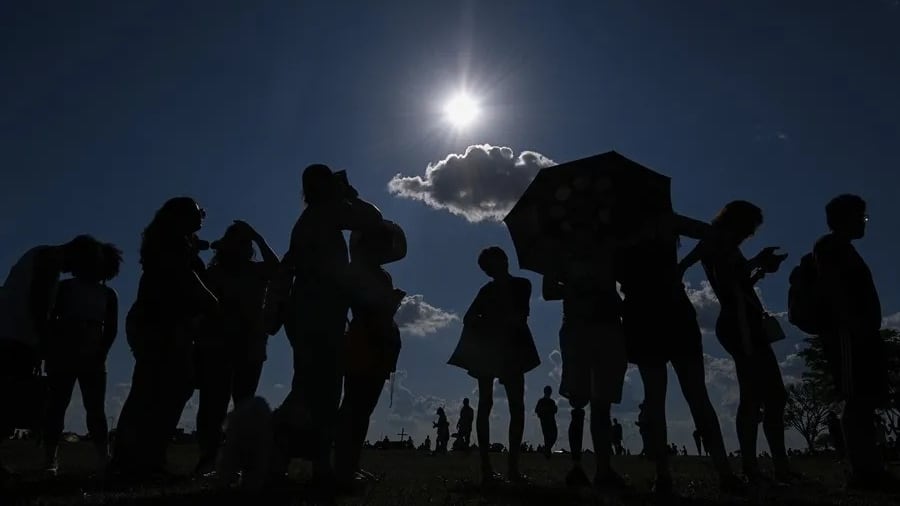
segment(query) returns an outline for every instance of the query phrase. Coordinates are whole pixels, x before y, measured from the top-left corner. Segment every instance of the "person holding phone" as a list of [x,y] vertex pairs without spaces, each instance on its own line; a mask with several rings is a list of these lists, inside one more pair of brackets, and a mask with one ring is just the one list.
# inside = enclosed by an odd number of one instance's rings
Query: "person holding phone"
[[752,484],[770,481],[759,469],[756,444],[761,412],[763,429],[771,451],[776,481],[789,482],[799,477],[790,470],[785,446],[784,417],[787,395],[777,360],[763,326],[763,319],[766,313],[754,287],[767,273],[776,273],[787,255],[778,253],[778,247],[767,247],[749,261],[742,253],[739,246],[754,234],[764,221],[761,208],[747,201],[734,201],[727,204],[712,221],[712,230],[681,263],[682,272],[699,258],[721,307],[716,326],[716,333],[720,343],[734,359],[740,393],[736,422],[744,473]]

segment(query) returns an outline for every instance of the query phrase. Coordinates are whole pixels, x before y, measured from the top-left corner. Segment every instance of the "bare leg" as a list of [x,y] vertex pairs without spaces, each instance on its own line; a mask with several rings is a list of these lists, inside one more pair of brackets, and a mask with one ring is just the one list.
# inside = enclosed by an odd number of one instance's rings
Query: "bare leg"
[[657,479],[671,480],[668,458],[667,436],[665,414],[665,408],[667,373],[665,364],[639,365],[639,370],[644,387],[644,408],[646,416],[647,430],[646,440],[650,447],[649,451],[656,464]]
[[508,474],[511,479],[517,479],[520,475],[518,463],[524,429],[524,413],[525,409],[524,400],[524,375],[520,375],[514,378],[509,378],[504,380],[504,384],[507,394],[510,411],[509,440],[509,461]]
[[[683,395],[688,405],[698,431],[707,447],[707,451],[712,457],[715,466],[720,475],[731,475],[732,471],[728,460],[718,419],[708,394],[705,382],[705,373],[702,354],[692,354],[674,358],[672,363],[680,384]],[[701,441],[696,441],[698,455],[701,455]]]
[[493,378],[478,378],[479,396],[479,400],[476,419],[476,427],[482,473],[482,477],[494,477],[489,455],[490,443],[490,414],[493,403]]

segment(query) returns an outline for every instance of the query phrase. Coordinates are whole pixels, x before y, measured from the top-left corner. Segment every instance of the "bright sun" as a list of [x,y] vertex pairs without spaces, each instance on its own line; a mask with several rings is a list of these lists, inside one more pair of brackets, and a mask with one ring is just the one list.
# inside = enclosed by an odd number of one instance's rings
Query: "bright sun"
[[446,119],[457,128],[463,128],[469,125],[479,116],[480,112],[478,104],[471,96],[465,93],[459,93],[450,99],[444,106],[444,114]]

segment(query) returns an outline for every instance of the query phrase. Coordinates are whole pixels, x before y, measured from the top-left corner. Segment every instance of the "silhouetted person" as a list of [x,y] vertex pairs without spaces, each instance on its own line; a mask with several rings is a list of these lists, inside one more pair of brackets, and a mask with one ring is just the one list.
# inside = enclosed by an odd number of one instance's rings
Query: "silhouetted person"
[[[236,405],[255,396],[266,354],[267,336],[264,327],[263,311],[268,284],[278,271],[279,259],[260,234],[244,221],[235,221],[226,231],[223,237],[211,245],[215,253],[206,271],[206,285],[218,299],[221,307],[220,317],[209,319],[197,344],[197,382],[199,389],[199,403],[196,423],[200,457],[195,471],[202,474],[213,469],[223,435],[222,426],[228,411],[229,400]],[[254,243],[259,249],[263,262],[254,261]]]
[[430,452],[431,450],[432,443],[430,437],[431,436],[426,435],[426,439],[424,441],[422,446],[423,448],[426,452]]
[[159,209],[143,233],[140,254],[142,270],[137,296],[126,318],[127,339],[135,359],[130,391],[119,416],[111,469],[122,476],[140,478],[150,473],[165,473],[166,449],[180,419],[184,406],[194,391],[194,343],[204,318],[218,311],[218,301],[201,279],[206,269],[198,254],[201,244],[195,234],[202,226],[206,214],[192,198],[178,197],[169,200]]
[[701,333],[694,308],[684,289],[678,264],[677,247],[680,236],[700,238],[709,233],[710,225],[675,214],[659,221],[651,229],[642,231],[634,243],[620,248],[617,272],[624,297],[623,318],[629,361],[637,365],[644,388],[641,427],[646,453],[656,464],[655,492],[661,496],[671,494],[673,486],[668,457],[665,405],[668,379],[667,363],[671,363],[696,426],[704,433],[712,452],[721,487],[732,489],[740,485],[727,460],[719,422],[707,391]]
[[334,478],[330,458],[342,387],[341,353],[351,298],[345,279],[349,262],[347,245],[343,230],[360,230],[381,225],[382,215],[375,206],[360,199],[357,192],[348,182],[344,172],[333,173],[326,165],[314,164],[304,170],[302,178],[305,207],[292,231],[289,249],[282,260],[282,279],[277,286],[290,288],[284,318],[285,331],[293,351],[294,373],[291,392],[285,402],[302,404],[309,419],[312,443],[313,483],[327,489]]
[[44,348],[48,387],[48,396],[44,422],[43,439],[45,450],[44,470],[55,475],[58,468],[58,445],[64,426],[65,415],[77,380],[86,414],[86,424],[96,450],[100,469],[105,469],[109,457],[107,420],[105,410],[106,384],[106,358],[118,332],[118,294],[105,284],[118,275],[122,259],[122,252],[112,244],[104,244],[94,264],[73,268],[73,277],[59,283],[52,314],[49,337]]
[[618,456],[624,455],[624,448],[622,444],[624,439],[623,428],[621,424],[614,418],[612,422],[611,429],[611,437],[614,454]]
[[347,335],[346,364],[343,385],[343,396],[338,415],[338,426],[335,445],[335,468],[339,485],[344,488],[350,488],[372,474],[361,470],[359,465],[362,443],[368,430],[371,415],[376,406],[386,380],[395,371],[401,347],[400,332],[393,318],[406,293],[394,288],[391,276],[382,266],[385,250],[391,246],[392,239],[387,226],[352,232],[350,243],[351,262],[348,271],[352,292],[351,307],[353,315]]
[[844,440],[852,474],[849,484],[853,488],[872,489],[886,488],[897,489],[897,481],[886,472],[883,461],[876,447],[876,437],[873,419],[876,408],[886,405],[888,397],[888,378],[885,346],[879,331],[882,323],[881,304],[870,270],[851,242],[864,237],[868,218],[865,201],[856,195],[840,195],[826,205],[827,224],[831,232],[816,241],[813,253],[823,299],[821,340],[838,393],[845,403],[842,419]]
[[[489,457],[490,439],[490,413],[493,406],[494,378],[498,379],[506,390],[510,413],[509,436],[508,475],[513,482],[523,479],[519,467],[519,456],[524,427],[524,374],[538,366],[540,362],[527,321],[530,313],[531,283],[526,279],[509,274],[508,256],[501,248],[494,246],[485,249],[479,254],[478,265],[491,280],[481,288],[464,316],[464,330],[458,347],[449,363],[465,368],[478,380],[479,397],[476,427],[481,460],[483,482],[490,483],[498,478],[493,471]],[[459,353],[468,349],[469,356]]]
[[686,446],[683,445],[681,451],[681,455],[683,456],[687,456],[688,454]]
[[703,456],[703,449],[702,438],[699,430],[695,429],[692,434],[696,447],[698,456]]
[[[739,247],[745,240],[753,235],[763,222],[762,212],[757,206],[745,201],[735,201],[726,205],[712,221],[713,229],[708,238],[702,240],[683,262],[685,266],[691,264],[699,255],[709,281],[720,303],[720,312],[716,326],[717,339],[734,360],[740,392],[736,422],[744,472],[752,483],[769,480],[759,471],[756,448],[758,429],[760,418],[773,457],[776,479],[780,481],[792,481],[796,476],[790,470],[784,443],[784,414],[787,397],[778,363],[763,327],[764,309],[754,289],[755,284],[767,274],[776,272],[787,255],[775,254],[776,248],[766,248],[751,260],[746,260]],[[711,440],[700,426],[704,442],[709,448]]]
[[581,465],[585,409],[590,403],[591,411],[590,431],[596,452],[595,489],[617,491],[627,488],[625,481],[610,467],[610,413],[611,403],[620,403],[627,364],[625,341],[620,319],[620,299],[617,292],[613,267],[614,263],[615,245],[608,241],[602,242],[592,234],[576,234],[583,239],[576,239],[569,246],[569,259],[554,272],[545,273],[543,280],[543,299],[563,301],[563,322],[559,333],[562,362],[562,378],[558,393],[568,399],[572,409],[568,435],[573,465],[565,481],[571,487],[589,486],[590,482]]
[[450,435],[449,430],[450,425],[443,408],[438,408],[437,411],[438,420],[433,423],[433,428],[437,428],[437,433],[435,451],[436,454],[446,454]]
[[[94,264],[101,253],[101,244],[91,236],[81,235],[65,244],[56,246],[38,246],[30,249],[12,266],[0,291],[0,402],[4,406],[0,413],[0,441],[5,440],[17,428],[22,428],[23,418],[36,421],[39,408],[30,387],[34,383],[30,380],[40,366],[41,356],[40,351],[49,336],[51,307],[61,274],[83,269]],[[0,464],[0,485],[10,476],[11,472]]]
[[558,436],[558,430],[556,416],[558,409],[557,405],[552,396],[552,387],[548,385],[544,387],[544,395],[538,402],[536,406],[535,411],[540,422],[544,441],[543,449],[546,457],[550,458]]
[[473,408],[471,408],[468,398],[464,398],[457,426],[457,432],[461,441],[463,448],[468,449],[471,441],[471,434],[475,416]]

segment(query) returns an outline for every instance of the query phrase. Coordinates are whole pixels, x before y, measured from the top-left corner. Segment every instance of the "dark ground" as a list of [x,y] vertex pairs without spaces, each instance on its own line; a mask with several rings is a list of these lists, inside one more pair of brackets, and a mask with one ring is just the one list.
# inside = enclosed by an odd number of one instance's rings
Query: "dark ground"
[[[537,454],[523,455],[522,469],[534,482],[530,485],[505,485],[490,493],[480,490],[477,455],[453,454],[435,457],[411,451],[386,451],[370,450],[363,453],[363,466],[383,479],[356,496],[338,499],[337,504],[399,505],[404,504],[467,505],[502,504],[551,505],[580,504],[656,504],[650,493],[653,468],[649,462],[638,457],[615,458],[614,465],[637,489],[636,495],[625,497],[603,497],[589,491],[572,492],[564,488],[563,481],[569,465],[568,456],[558,454],[549,462]],[[151,485],[140,488],[111,488],[90,477],[94,461],[91,447],[87,442],[62,446],[60,474],[55,478],[46,478],[40,471],[40,449],[32,442],[9,441],[2,445],[3,462],[21,473],[21,483],[0,495],[0,505],[24,504],[31,505],[118,504],[160,505],[216,504],[289,505],[312,504],[303,484],[310,471],[305,463],[296,460],[290,472],[296,483],[253,497],[240,496],[236,491],[216,489],[211,482],[186,478],[164,485]],[[841,465],[828,458],[799,458],[794,461],[797,469],[809,478],[808,484],[766,490],[742,496],[721,496],[707,458],[677,457],[672,460],[678,498],[672,503],[696,505],[749,504],[805,505],[875,505],[900,504],[900,497],[844,492],[844,472]],[[193,445],[175,445],[170,451],[173,472],[186,475],[196,462],[196,451]],[[496,454],[496,471],[505,471],[505,456]],[[592,456],[587,455],[584,462],[589,475],[593,468]]]

